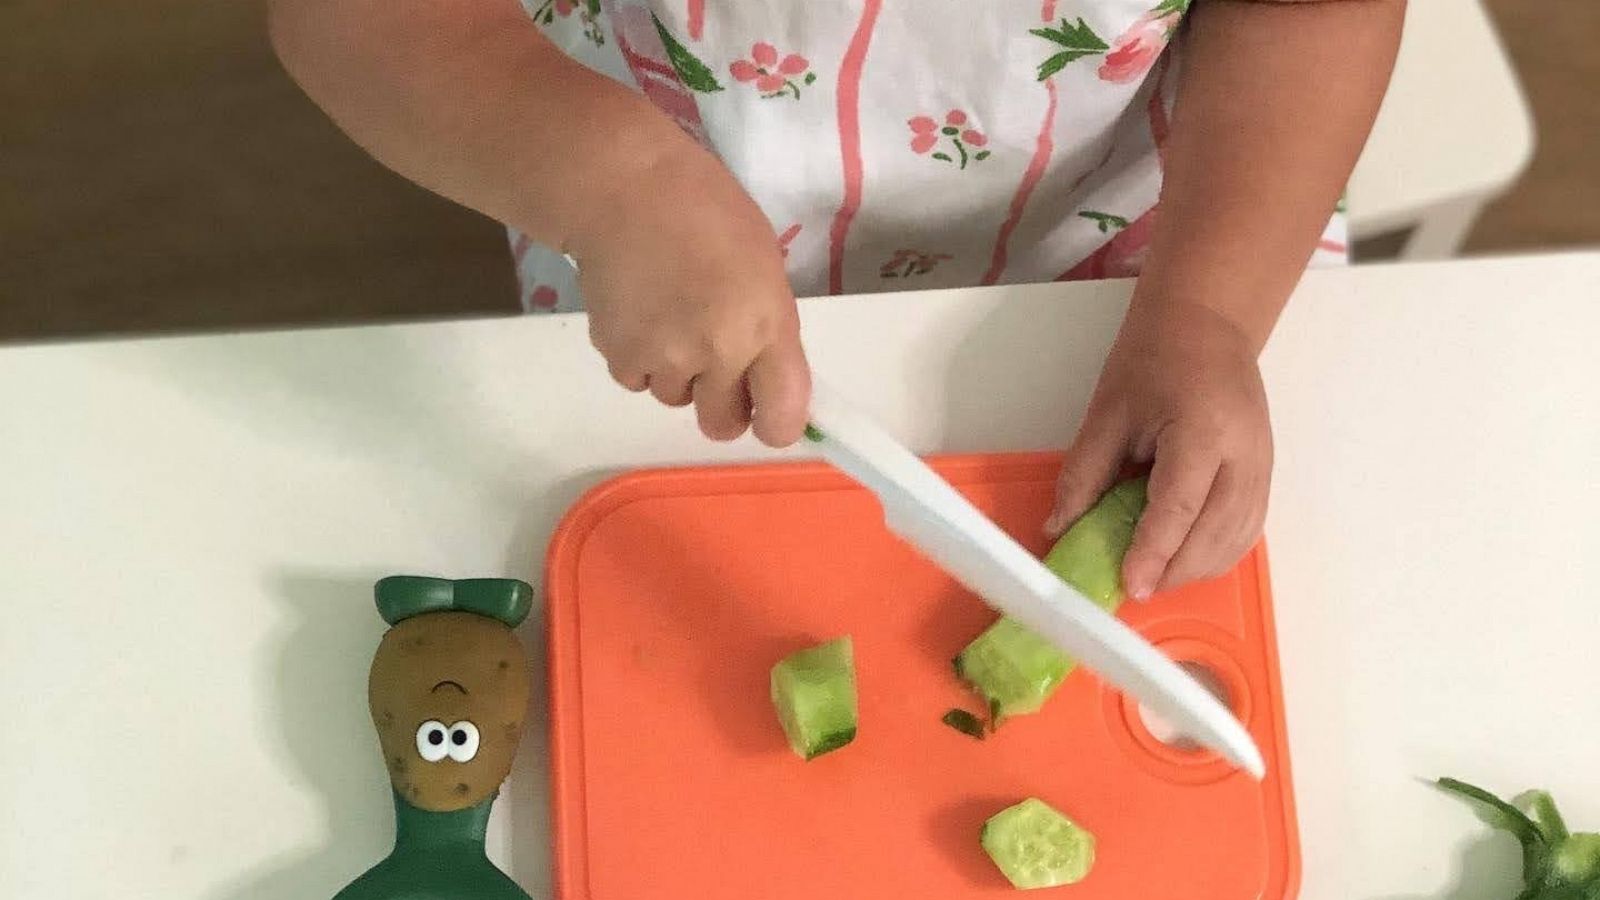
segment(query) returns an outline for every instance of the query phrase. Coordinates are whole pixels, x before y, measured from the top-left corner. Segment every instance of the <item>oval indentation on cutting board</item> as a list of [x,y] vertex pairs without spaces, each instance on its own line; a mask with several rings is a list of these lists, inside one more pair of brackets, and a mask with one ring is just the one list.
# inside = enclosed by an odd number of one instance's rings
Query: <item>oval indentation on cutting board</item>
[[[1138,758],[1143,768],[1164,780],[1190,785],[1211,784],[1237,772],[1227,761],[1185,736],[1130,696],[1107,689],[1105,707],[1110,726],[1124,749]],[[1243,669],[1231,654],[1208,642],[1186,637],[1156,640],[1156,646],[1188,672],[1223,702],[1247,728],[1251,723],[1253,708],[1250,686]]]

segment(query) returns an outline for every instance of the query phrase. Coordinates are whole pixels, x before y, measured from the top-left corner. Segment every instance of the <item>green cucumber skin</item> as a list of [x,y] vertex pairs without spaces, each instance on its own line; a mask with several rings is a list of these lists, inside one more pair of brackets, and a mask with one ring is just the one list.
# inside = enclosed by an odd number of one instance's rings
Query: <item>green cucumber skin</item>
[[853,727],[844,730],[824,735],[804,751],[804,760],[810,761],[852,743],[857,735],[857,728]]
[[[995,723],[1009,717],[1037,712],[1065,679],[1077,662],[1017,621],[1004,616],[966,647],[953,663],[959,678],[971,684],[989,703]],[[1044,559],[1045,566],[1112,615],[1125,599],[1120,576],[1121,565],[1147,500],[1147,479],[1137,477],[1117,484],[1064,533]]]
[[963,709],[956,708],[947,711],[941,719],[943,724],[972,738],[980,741],[986,738],[987,729],[982,719]]

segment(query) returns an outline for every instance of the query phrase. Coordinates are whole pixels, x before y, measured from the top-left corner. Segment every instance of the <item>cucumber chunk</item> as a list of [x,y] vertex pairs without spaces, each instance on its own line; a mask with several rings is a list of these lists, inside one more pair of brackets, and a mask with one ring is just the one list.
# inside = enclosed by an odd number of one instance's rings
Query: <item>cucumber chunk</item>
[[[995,724],[1007,717],[1037,712],[1069,673],[1075,661],[1021,623],[1004,616],[963,650],[955,661],[957,674],[985,698]],[[1045,559],[1046,566],[1109,613],[1113,613],[1125,598],[1120,577],[1121,565],[1146,501],[1146,480],[1139,478],[1117,484],[1062,535]]]
[[985,851],[1014,887],[1027,890],[1073,884],[1086,877],[1094,864],[1095,842],[1094,835],[1037,798],[1029,798],[994,815],[982,826],[981,843]]
[[851,743],[857,734],[858,710],[852,639],[846,636],[794,653],[772,667],[770,679],[771,699],[791,748],[804,759],[810,760]]
[[1072,660],[1053,645],[1019,622],[1009,617],[1002,617],[963,650],[955,661],[956,673],[980,694],[989,706],[992,723],[997,724],[1007,717],[1036,713],[1059,685],[1073,664]]

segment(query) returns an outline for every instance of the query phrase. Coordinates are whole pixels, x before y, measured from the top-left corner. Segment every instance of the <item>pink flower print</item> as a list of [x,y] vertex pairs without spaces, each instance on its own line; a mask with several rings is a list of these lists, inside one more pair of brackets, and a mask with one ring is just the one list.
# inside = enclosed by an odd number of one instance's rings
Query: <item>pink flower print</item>
[[928,253],[911,249],[899,249],[880,266],[880,278],[906,278],[931,272],[939,263],[953,258],[950,254],[940,253]]
[[530,310],[542,310],[547,311],[555,309],[559,302],[559,294],[555,289],[547,285],[541,285],[532,289],[528,296],[527,305]]
[[768,99],[788,95],[798,100],[800,96],[800,84],[811,86],[816,80],[816,74],[809,71],[809,61],[802,55],[791,53],[781,57],[775,46],[766,42],[758,42],[752,46],[751,58],[736,60],[730,64],[729,71],[735,80],[744,83],[752,83],[761,96]]
[[802,229],[802,224],[796,223],[790,226],[778,235],[777,239],[780,251],[784,258],[788,257],[790,244],[795,239]]
[[1122,84],[1131,82],[1146,74],[1166,47],[1180,15],[1159,8],[1142,16],[1115,40],[1110,51],[1106,53],[1097,74],[1101,80]]
[[991,155],[990,151],[981,149],[974,153],[968,148],[983,148],[989,140],[982,131],[974,127],[962,129],[970,122],[967,113],[959,109],[952,109],[946,113],[942,127],[934,118],[924,115],[917,115],[906,122],[912,133],[910,148],[917,154],[929,154],[944,138],[948,138],[956,156],[942,150],[931,154],[932,158],[957,165],[963,171],[970,163],[985,160]]
[[584,36],[598,47],[605,44],[604,31],[599,22],[599,17],[601,13],[600,0],[544,0],[531,15],[534,22],[546,25],[552,24],[557,16],[564,19],[570,17],[574,11],[579,11],[579,19],[582,24]]
[[923,154],[933,149],[939,142],[938,125],[935,120],[927,116],[918,116],[908,120],[908,125],[913,133],[911,148],[915,153]]

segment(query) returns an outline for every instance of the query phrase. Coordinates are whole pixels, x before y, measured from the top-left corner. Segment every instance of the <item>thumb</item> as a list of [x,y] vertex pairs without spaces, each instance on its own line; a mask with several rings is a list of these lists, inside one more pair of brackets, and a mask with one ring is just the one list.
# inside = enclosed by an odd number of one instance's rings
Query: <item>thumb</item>
[[1053,537],[1058,536],[1087,511],[1114,483],[1126,456],[1127,440],[1120,420],[1091,410],[1069,449],[1066,461],[1058,480],[1054,509],[1045,526],[1046,532]]
[[752,430],[763,443],[773,447],[785,447],[799,440],[803,434],[809,412],[811,385],[811,373],[796,329],[794,333],[783,337],[760,354],[746,372],[752,405]]

